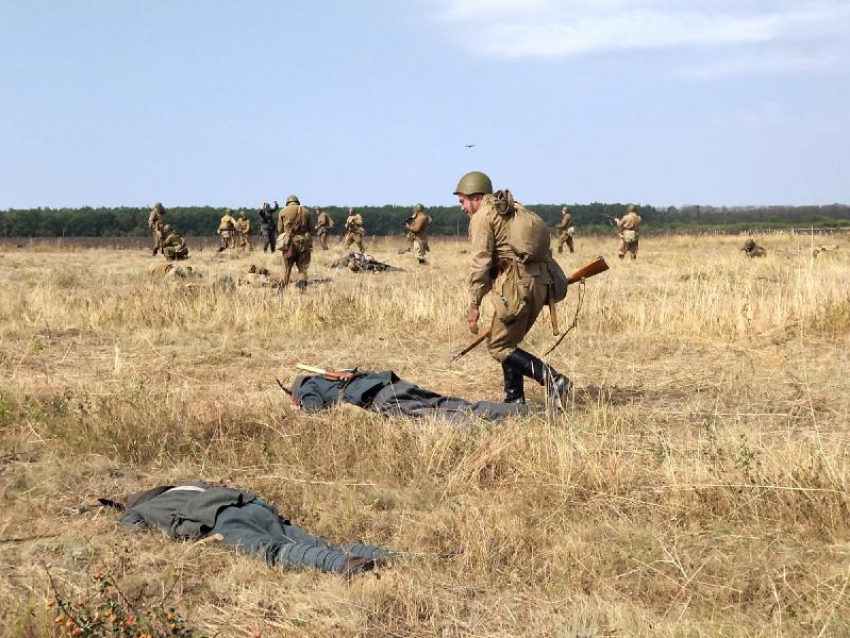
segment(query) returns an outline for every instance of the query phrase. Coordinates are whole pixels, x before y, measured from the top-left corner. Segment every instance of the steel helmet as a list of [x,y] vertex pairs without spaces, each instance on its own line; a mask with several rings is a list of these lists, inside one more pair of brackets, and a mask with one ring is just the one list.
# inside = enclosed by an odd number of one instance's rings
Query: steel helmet
[[458,183],[454,193],[456,195],[492,194],[493,190],[491,179],[485,173],[478,171],[472,171],[465,174]]
[[292,204],[293,203],[301,205],[300,204],[299,198],[295,195],[293,194],[288,197],[286,201],[286,205]]

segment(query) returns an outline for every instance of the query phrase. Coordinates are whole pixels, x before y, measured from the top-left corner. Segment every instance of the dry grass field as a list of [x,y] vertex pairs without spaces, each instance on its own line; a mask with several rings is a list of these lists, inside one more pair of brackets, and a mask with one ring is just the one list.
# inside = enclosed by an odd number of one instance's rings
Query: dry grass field
[[[0,292],[0,635],[54,636],[46,564],[57,583],[76,598],[92,596],[92,573],[108,573],[136,609],[173,605],[206,636],[840,636],[850,633],[850,243],[841,237],[841,250],[812,259],[812,237],[774,236],[761,239],[768,258],[749,261],[738,251],[742,238],[645,238],[637,263],[615,259],[616,238],[577,238],[577,254],[557,257],[568,272],[602,253],[613,268],[588,282],[578,326],[549,360],[576,382],[568,413],[462,426],[384,417],[339,408],[313,416],[292,411],[274,378],[291,381],[297,364],[387,370],[428,388],[469,399],[500,399],[502,370],[481,348],[450,366],[449,355],[472,339],[464,327],[466,243],[434,238],[431,264],[420,268],[391,241],[376,241],[372,253],[407,272],[361,274],[327,269],[332,253],[315,252],[308,292],[213,286],[220,276],[244,274],[251,263],[281,270],[272,256],[199,252],[187,262],[204,275],[190,286],[148,276],[161,259],[139,250],[3,245],[0,262],[5,281]],[[214,544],[179,543],[159,533],[128,534],[117,528],[114,510],[78,507],[153,485],[196,478],[242,486],[264,496],[297,524],[334,541],[362,540],[402,552],[390,566],[346,582],[332,575],[275,569]],[[545,310],[525,346],[540,355],[553,340]],[[561,311],[562,326],[571,319],[577,295],[572,289]],[[530,402],[542,408],[542,389],[527,385]]]

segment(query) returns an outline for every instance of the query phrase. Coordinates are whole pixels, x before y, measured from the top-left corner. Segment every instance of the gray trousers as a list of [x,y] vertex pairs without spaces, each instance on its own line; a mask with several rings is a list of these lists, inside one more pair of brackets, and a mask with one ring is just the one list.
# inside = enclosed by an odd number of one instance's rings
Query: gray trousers
[[268,564],[289,567],[312,567],[326,572],[343,573],[345,561],[352,557],[380,558],[389,556],[389,552],[373,546],[356,543],[350,543],[341,547],[333,545],[294,526],[270,509],[254,501],[245,505],[227,507],[218,513],[215,525],[210,534],[222,534],[224,544],[235,546],[241,552],[261,556]]

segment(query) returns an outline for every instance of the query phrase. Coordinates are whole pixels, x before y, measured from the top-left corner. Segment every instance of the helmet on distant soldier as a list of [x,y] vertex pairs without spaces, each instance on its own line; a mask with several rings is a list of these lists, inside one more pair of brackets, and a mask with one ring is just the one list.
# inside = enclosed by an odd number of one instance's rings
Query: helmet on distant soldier
[[246,217],[246,213],[243,209],[239,214],[240,218],[244,218]]
[[163,227],[163,232],[166,233],[166,234],[171,232],[172,230],[172,229],[171,225],[167,224]]
[[164,211],[164,208],[161,202],[155,202],[152,207],[152,209],[161,210],[159,211]]
[[293,194],[288,197],[286,201],[286,205],[292,204],[293,203],[301,205],[300,204],[299,198],[295,195]]
[[632,213],[636,212],[636,208],[635,205],[631,204],[629,204],[627,208],[628,213]]
[[750,251],[756,248],[756,242],[752,239],[750,238],[745,241],[744,245],[744,249]]
[[562,214],[565,213],[569,213],[570,211],[569,207],[565,205],[562,209]]
[[232,215],[232,210],[229,208],[225,208],[225,215]]
[[413,211],[415,213],[424,212],[424,206],[420,203],[418,203],[414,206]]
[[485,173],[478,171],[472,171],[467,173],[460,179],[454,192],[455,195],[493,194],[493,189],[491,179]]

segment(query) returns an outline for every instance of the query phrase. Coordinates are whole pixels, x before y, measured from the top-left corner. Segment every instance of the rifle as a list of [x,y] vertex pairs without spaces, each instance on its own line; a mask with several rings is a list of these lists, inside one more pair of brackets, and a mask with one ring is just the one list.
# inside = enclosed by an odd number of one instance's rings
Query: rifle
[[[567,279],[567,285],[573,284],[577,283],[606,271],[609,267],[603,257],[599,256],[593,261],[575,270]],[[455,362],[482,343],[490,335],[490,329],[477,338],[462,350],[452,356],[451,362]],[[569,331],[568,329],[550,350],[554,349]],[[553,331],[556,329],[553,321]],[[552,309],[550,305],[550,313]]]
[[609,215],[603,215],[608,221],[611,226],[616,228],[617,226],[617,221],[618,221],[616,217]]
[[318,375],[320,375],[327,380],[332,381],[348,381],[352,379],[358,374],[358,370],[356,367],[347,369],[335,370],[328,370],[299,363],[296,367],[300,370]]
[[482,343],[490,334],[490,330],[483,333],[472,342],[464,348],[453,355],[450,362],[451,363],[455,362]]

